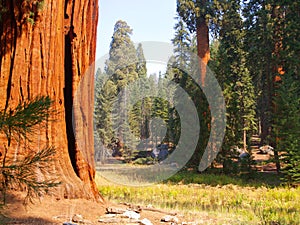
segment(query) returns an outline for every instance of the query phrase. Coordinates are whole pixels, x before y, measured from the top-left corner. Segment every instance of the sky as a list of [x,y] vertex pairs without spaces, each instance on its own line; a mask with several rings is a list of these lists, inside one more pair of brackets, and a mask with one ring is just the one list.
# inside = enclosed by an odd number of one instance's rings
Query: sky
[[[99,0],[99,16],[97,32],[97,39],[96,58],[97,60],[108,53],[115,23],[119,20],[124,20],[134,30],[131,38],[134,43],[149,41],[157,41],[171,43],[171,40],[174,36],[174,30],[176,11],[176,0]],[[147,63],[148,74],[155,72],[163,65],[153,65],[153,63]]]

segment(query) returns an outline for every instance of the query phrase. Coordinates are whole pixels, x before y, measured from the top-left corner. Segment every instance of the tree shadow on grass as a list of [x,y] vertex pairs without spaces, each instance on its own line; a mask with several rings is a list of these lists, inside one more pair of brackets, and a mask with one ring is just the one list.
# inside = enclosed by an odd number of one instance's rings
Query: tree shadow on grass
[[203,173],[199,173],[195,171],[191,171],[183,170],[174,175],[163,183],[179,184],[177,183],[184,184],[202,184],[212,186],[221,186],[230,184],[239,186],[244,187],[260,187],[264,186],[271,187],[277,187],[282,184],[281,180],[281,176],[275,173],[263,172],[258,172],[254,171],[250,173],[240,174],[239,175],[233,174],[224,174],[219,170],[214,169],[214,171],[208,171]]

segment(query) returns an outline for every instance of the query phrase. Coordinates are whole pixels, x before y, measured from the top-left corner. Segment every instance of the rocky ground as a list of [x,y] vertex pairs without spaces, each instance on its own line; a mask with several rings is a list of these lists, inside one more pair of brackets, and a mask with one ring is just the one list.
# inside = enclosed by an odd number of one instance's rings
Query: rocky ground
[[0,224],[5,224],[9,225],[16,224],[24,224],[40,225],[53,224],[57,225],[96,224],[141,224],[145,225],[158,224],[194,224],[193,222],[187,221],[180,215],[175,212],[169,212],[157,209],[150,206],[133,206],[129,204],[124,204],[116,205],[111,203],[107,203],[104,205],[82,199],[70,200],[66,199],[62,200],[58,200],[48,197],[41,198],[32,204],[25,206],[23,204],[23,196],[18,193],[10,193],[6,205],[1,208],[0,219]]

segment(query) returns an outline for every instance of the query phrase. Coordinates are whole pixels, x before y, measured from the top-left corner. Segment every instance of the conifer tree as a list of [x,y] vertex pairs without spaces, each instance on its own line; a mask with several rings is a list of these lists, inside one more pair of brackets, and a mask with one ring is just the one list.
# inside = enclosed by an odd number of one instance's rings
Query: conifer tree
[[138,78],[137,67],[137,59],[136,50],[133,43],[130,38],[131,33],[132,35],[132,30],[128,24],[124,21],[120,20],[116,22],[112,39],[110,46],[109,59],[107,60],[105,70],[108,76],[112,77],[112,81],[113,81],[117,88],[117,94],[118,98],[114,103],[112,115],[113,115],[113,120],[115,136],[120,142],[122,147],[126,142],[127,144],[126,149],[129,151],[128,149],[133,146],[132,139],[132,135],[128,121],[128,113],[129,109],[128,107],[130,99],[127,89],[128,84],[134,81]]
[[283,152],[282,156],[284,180],[291,184],[300,182],[300,116],[300,89],[299,80],[295,80],[294,74],[291,72],[286,72],[282,78],[281,82],[276,91],[276,96],[274,99],[274,103],[277,105],[276,110],[277,112],[275,116],[274,125],[276,133],[277,143],[277,148],[282,152]]
[[282,32],[283,36],[281,50],[279,53],[282,64],[282,71],[278,71],[276,75],[278,78],[275,87],[275,94],[273,98],[275,109],[274,119],[275,137],[276,146],[279,152],[282,152],[281,161],[283,164],[282,172],[283,172],[285,181],[291,184],[300,182],[300,143],[299,139],[300,135],[300,84],[299,79],[300,63],[300,42],[299,38],[300,34],[300,3],[296,1],[277,1],[278,4],[283,15],[278,22],[283,25]]
[[[149,126],[148,122],[150,118],[149,97],[145,96],[145,94],[149,88],[147,74],[146,60],[144,55],[143,48],[141,43],[139,43],[136,51],[137,57],[137,66],[136,66],[139,79],[138,80],[136,85],[134,85],[132,92],[134,93],[133,100],[133,108],[131,112],[130,119],[131,128],[137,137],[142,140],[149,138]],[[136,102],[137,98],[139,100]],[[142,96],[142,99],[139,97]]]
[[[190,75],[194,73],[199,70],[199,66],[204,64],[201,62],[194,62],[197,54],[197,41],[198,36],[193,34],[193,31],[189,24],[190,22],[179,13],[178,21],[175,27],[175,36],[172,41],[174,46],[174,54],[173,63],[170,59],[169,65],[173,68],[168,68],[168,74],[173,74],[174,78],[173,77],[174,81],[180,85],[192,99],[197,109],[200,120],[201,126],[201,131],[198,145],[194,155],[192,157],[188,164],[196,167],[198,164],[207,142],[209,134],[208,129],[208,124],[210,120],[208,111],[209,111],[206,99],[201,89],[196,83],[200,80],[195,81]],[[171,111],[174,116],[174,130],[176,130],[175,139],[176,141],[180,136],[180,118],[177,118],[175,108]],[[180,101],[181,97],[180,91],[174,91],[174,100],[179,108],[184,106],[185,103]]]
[[245,59],[246,54],[243,47],[244,43],[244,38],[243,23],[239,12],[240,10],[240,5],[239,1],[227,1],[223,8],[222,26],[220,32],[220,43],[218,55],[219,64],[216,71],[218,78],[223,90],[226,103],[227,119],[227,129],[221,154],[223,158],[223,169],[228,171],[227,163],[232,154],[231,150],[232,146],[238,145],[242,145],[245,151],[247,149],[247,145],[255,126],[255,98],[254,87],[248,69],[246,68]]
[[117,88],[113,81],[110,79],[106,81],[107,75],[100,70],[99,68],[96,74],[95,87],[95,101],[94,118],[94,122],[96,131],[95,140],[100,145],[99,140],[105,148],[109,146],[114,135],[112,127],[112,120],[111,116],[113,104],[117,91]]

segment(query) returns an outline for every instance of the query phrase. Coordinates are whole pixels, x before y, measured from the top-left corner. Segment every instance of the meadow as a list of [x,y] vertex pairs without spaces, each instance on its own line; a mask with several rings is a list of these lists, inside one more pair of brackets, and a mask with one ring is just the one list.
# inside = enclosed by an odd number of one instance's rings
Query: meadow
[[262,174],[258,173],[253,175],[244,177],[219,174],[199,174],[191,171],[184,171],[178,173],[164,182],[149,186],[132,187],[119,185],[108,181],[103,178],[98,174],[97,179],[99,190],[106,199],[112,202],[119,203],[123,202],[144,206],[151,205],[156,208],[178,212],[186,218],[199,224],[255,224],[270,225],[268,224],[293,225],[300,224],[300,187],[296,188],[285,186],[281,184],[277,175],[273,174]]

